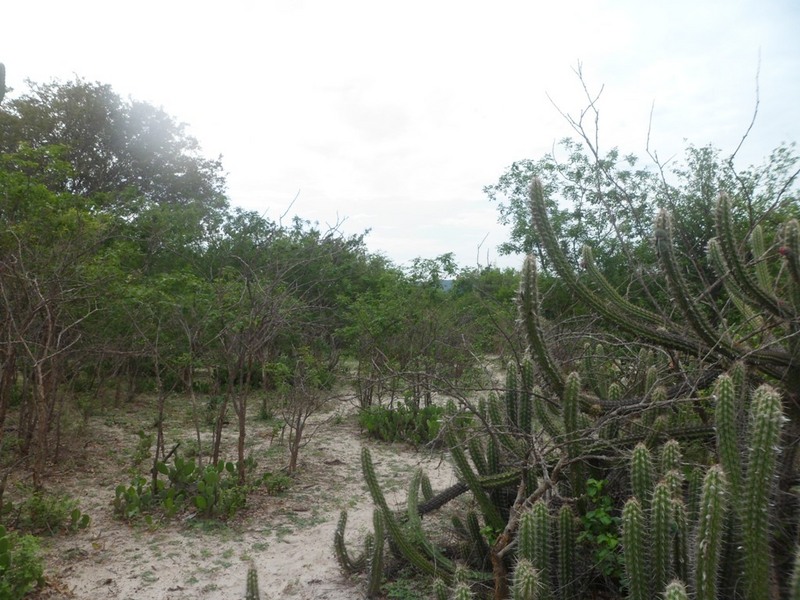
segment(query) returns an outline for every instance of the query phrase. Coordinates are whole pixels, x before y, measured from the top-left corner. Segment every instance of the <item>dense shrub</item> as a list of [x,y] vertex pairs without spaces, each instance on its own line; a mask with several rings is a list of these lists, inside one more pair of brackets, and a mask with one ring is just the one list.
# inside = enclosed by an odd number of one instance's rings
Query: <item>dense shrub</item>
[[441,407],[433,405],[417,409],[402,404],[393,409],[383,406],[373,406],[363,409],[358,416],[359,426],[372,437],[381,440],[391,442],[402,441],[417,445],[427,443],[435,439],[439,433],[443,411]]

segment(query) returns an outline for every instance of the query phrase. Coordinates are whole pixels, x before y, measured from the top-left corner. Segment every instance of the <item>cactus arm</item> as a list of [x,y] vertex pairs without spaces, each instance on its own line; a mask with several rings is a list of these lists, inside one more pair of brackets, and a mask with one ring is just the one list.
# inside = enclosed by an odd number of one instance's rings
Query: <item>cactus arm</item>
[[762,288],[746,269],[739,252],[733,230],[733,221],[730,206],[730,201],[727,195],[723,193],[720,196],[716,207],[715,216],[717,235],[721,248],[723,258],[732,276],[740,288],[746,292],[751,302],[770,313],[782,319],[790,319],[794,316],[787,311],[788,307],[779,301],[773,294]]
[[676,261],[673,247],[670,218],[667,212],[662,209],[656,219],[655,226],[655,237],[656,249],[663,269],[667,277],[675,301],[681,309],[691,327],[700,338],[711,348],[719,351],[729,358],[734,356],[734,351],[726,335],[722,335],[714,329],[700,309],[698,302],[693,299],[687,283]]
[[367,485],[376,507],[382,511],[384,523],[389,534],[400,551],[409,563],[422,572],[432,576],[438,576],[448,581],[452,580],[452,575],[456,566],[450,561],[433,562],[418,549],[407,537],[400,524],[394,516],[387,503],[379,484],[368,448],[364,447],[361,454],[362,464],[362,469]]
[[668,484],[662,481],[657,484],[653,492],[651,517],[652,553],[652,563],[651,567],[653,579],[653,590],[661,590],[665,588],[669,574],[672,560],[671,553],[671,547],[672,543],[671,534],[673,510],[673,493]]
[[625,504],[622,514],[622,536],[625,561],[625,568],[628,580],[629,592],[627,597],[631,600],[650,600],[647,566],[644,541],[644,515],[640,502],[635,498],[631,498]]
[[511,594],[512,600],[537,600],[542,585],[539,572],[535,568],[530,560],[522,558],[518,560],[514,573]]
[[645,513],[649,513],[650,499],[653,488],[653,470],[652,455],[646,446],[640,442],[634,448],[631,459],[631,483],[633,494],[639,501]]
[[524,261],[519,292],[517,297],[518,311],[524,327],[529,350],[542,370],[548,383],[556,394],[560,395],[563,391],[564,383],[563,375],[554,360],[544,339],[544,335],[539,317],[540,309],[537,281],[536,263],[534,255],[528,255]]
[[664,600],[688,600],[689,598],[686,588],[683,582],[678,580],[674,580],[667,585],[664,594]]
[[521,367],[521,388],[519,398],[519,428],[524,435],[531,435],[533,419],[532,396],[534,389],[534,368],[533,363],[530,357],[526,356],[523,361]]
[[252,563],[248,569],[246,585],[246,600],[260,600],[260,596],[258,580],[258,574],[255,567]]
[[737,392],[734,386],[733,380],[729,375],[725,374],[718,379],[715,391],[716,400],[715,417],[716,440],[720,461],[725,471],[732,490],[739,490],[742,478],[741,467],[741,454],[737,442],[738,433],[736,409],[737,399],[736,401]]
[[478,477],[473,470],[466,457],[454,433],[450,429],[446,436],[447,442],[450,449],[453,460],[458,471],[462,478],[468,485],[480,507],[487,524],[495,530],[500,531],[504,528],[504,523],[497,506],[493,503],[481,485]]
[[763,385],[754,392],[751,410],[751,423],[749,437],[749,453],[746,476],[744,484],[745,495],[740,509],[742,524],[742,538],[745,558],[744,569],[750,599],[757,600],[767,600],[770,596],[769,589],[771,562],[769,521],[771,492],[773,488],[773,480],[776,474],[777,456],[781,427],[784,419],[779,394],[768,385]]
[[351,574],[359,571],[366,567],[367,553],[360,554],[357,558],[351,558],[346,547],[344,538],[348,515],[346,510],[341,510],[340,517],[334,535],[334,547],[336,559],[344,573]]
[[718,464],[709,469],[704,479],[699,511],[698,529],[696,544],[695,573],[696,600],[716,600],[718,572],[722,550],[723,533],[727,503],[727,481],[723,470]]
[[376,508],[373,512],[374,543],[369,563],[370,569],[370,573],[368,587],[368,597],[372,598],[380,596],[384,567],[383,563],[384,547],[384,521],[381,510]]
[[519,422],[518,415],[519,409],[518,404],[519,396],[517,372],[516,364],[512,361],[507,365],[506,376],[506,385],[504,393],[505,406],[508,423],[513,427],[518,428]]
[[626,332],[671,349],[683,351],[693,355],[699,355],[708,350],[696,340],[656,327],[648,326],[617,310],[614,304],[608,304],[600,300],[596,294],[578,279],[558,243],[549,221],[541,181],[536,177],[530,187],[530,203],[533,225],[558,274],[580,300],[587,306]]
[[590,246],[584,246],[582,254],[583,266],[592,279],[598,286],[602,295],[619,310],[621,314],[626,314],[629,318],[659,326],[663,325],[664,320],[660,315],[635,305],[631,303],[619,294],[603,275],[597,267]]
[[562,600],[576,600],[577,596],[575,567],[576,563],[576,549],[575,514],[569,505],[563,505],[559,511],[558,518],[558,579]]

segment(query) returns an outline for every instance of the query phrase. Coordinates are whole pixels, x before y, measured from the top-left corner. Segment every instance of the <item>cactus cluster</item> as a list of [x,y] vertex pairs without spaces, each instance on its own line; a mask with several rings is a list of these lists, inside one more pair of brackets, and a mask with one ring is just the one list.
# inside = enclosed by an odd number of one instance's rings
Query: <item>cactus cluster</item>
[[[673,247],[671,217],[664,211],[655,220],[654,242],[672,311],[645,308],[623,296],[606,280],[587,247],[580,274],[567,260],[549,222],[541,183],[533,181],[530,206],[536,237],[558,276],[575,298],[631,343],[611,345],[596,333],[573,348],[582,355],[558,362],[541,313],[535,257],[525,259],[518,298],[520,328],[528,348],[525,358],[507,365],[502,392],[489,394],[475,404],[449,405],[444,436],[459,482],[437,493],[423,486],[419,475],[412,480],[407,511],[394,512],[387,505],[366,448],[361,456],[364,476],[392,549],[404,560],[432,578],[436,598],[466,598],[488,588],[492,598],[574,599],[591,595],[598,581],[615,593],[631,598],[780,600],[800,597],[800,553],[791,540],[798,535],[798,508],[787,492],[798,478],[796,445],[786,445],[783,438],[800,435],[800,360],[800,247],[800,226],[794,219],[783,226],[770,247],[761,227],[752,228],[747,258],[735,234],[730,200],[722,194],[715,215],[717,237],[708,243],[708,259],[730,301],[723,307],[695,289]],[[457,557],[439,547],[422,526],[422,517],[468,492],[472,499],[464,515],[452,515],[453,530],[469,551]],[[603,542],[624,561],[625,574],[601,573],[590,559],[599,535],[587,535],[588,523],[608,518]],[[589,479],[607,481],[613,514],[598,514],[586,491]],[[337,557],[345,570],[365,569],[368,561],[349,558],[343,544],[344,516],[336,537]],[[374,594],[380,585],[373,569],[369,591]],[[376,518],[375,546],[383,544]]]

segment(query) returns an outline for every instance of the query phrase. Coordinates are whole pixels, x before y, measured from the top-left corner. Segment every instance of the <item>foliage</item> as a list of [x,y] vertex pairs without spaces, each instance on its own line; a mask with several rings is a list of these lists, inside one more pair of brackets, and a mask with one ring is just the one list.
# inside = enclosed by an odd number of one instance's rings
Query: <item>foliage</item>
[[38,586],[44,584],[43,567],[37,538],[31,535],[20,535],[0,525],[0,597],[15,600],[21,599]]
[[21,486],[20,491],[24,499],[16,504],[9,503],[4,507],[3,518],[6,524],[12,525],[15,529],[39,535],[46,534],[52,535],[61,532],[73,532],[88,527],[91,521],[90,517],[79,509],[77,500],[65,494],[50,493]]
[[441,420],[444,411],[441,407],[434,405],[418,408],[402,403],[393,408],[375,405],[361,410],[358,414],[358,424],[370,436],[384,441],[393,442],[403,441],[416,445],[424,444],[436,439],[439,433]]
[[239,485],[236,464],[229,462],[221,461],[201,467],[192,459],[186,461],[177,455],[171,464],[160,461],[156,464],[157,471],[168,480],[156,479],[156,485],[141,476],[134,477],[129,486],[120,485],[115,488],[114,511],[117,516],[126,520],[131,520],[157,511],[167,518],[173,517],[179,512],[187,510],[195,510],[198,515],[205,518],[226,519],[231,517],[246,505],[247,487]]
[[[598,263],[588,246],[573,253],[558,238],[542,181],[534,179],[530,191],[531,236],[546,260],[545,277],[557,277],[593,321],[578,320],[571,326],[550,327],[543,303],[539,261],[530,254],[523,265],[517,304],[527,355],[509,363],[502,390],[477,399],[462,397],[448,404],[444,435],[459,482],[419,502],[413,481],[403,519],[389,509],[366,448],[362,452],[362,470],[376,508],[382,511],[391,545],[417,570],[451,582],[456,579],[458,557],[442,549],[420,518],[469,491],[478,514],[452,517],[455,529],[469,543],[472,555],[459,558],[482,567],[466,576],[474,584],[492,585],[494,599],[506,598],[527,575],[514,572],[522,558],[539,570],[542,594],[573,598],[594,594],[618,594],[622,587],[632,599],[691,591],[692,596],[770,600],[782,598],[793,571],[798,518],[797,504],[785,493],[797,482],[796,446],[784,443],[800,434],[800,410],[796,401],[800,270],[800,224],[791,217],[770,233],[766,228],[775,213],[792,214],[784,195],[793,178],[781,165],[773,179],[786,184],[771,200],[745,189],[735,200],[721,192],[710,214],[692,190],[707,183],[708,155],[704,154],[692,165],[692,178],[673,200],[678,216],[659,211],[652,236],[635,232],[606,248],[623,262]],[[554,509],[546,499],[575,508],[580,525],[577,537],[569,513],[559,514],[557,545],[550,544]],[[733,207],[736,201],[767,208],[769,215],[748,214],[752,226],[741,240],[743,221]],[[697,254],[698,240],[710,232],[691,210],[712,218],[707,260]],[[594,561],[579,560],[573,546],[576,542],[592,549]],[[599,217],[585,233],[589,239],[600,235],[605,225]],[[594,184],[609,176],[608,165],[598,164]],[[470,424],[458,423],[459,411],[476,416]],[[649,258],[659,263],[660,271],[639,261]]]
[[577,538],[578,542],[585,542],[592,550],[595,566],[601,574],[612,581],[619,582],[623,574],[624,564],[620,544],[620,530],[621,518],[615,514],[616,510],[612,498],[604,493],[607,481],[589,478],[586,485],[587,503],[587,510],[581,515],[582,529]]

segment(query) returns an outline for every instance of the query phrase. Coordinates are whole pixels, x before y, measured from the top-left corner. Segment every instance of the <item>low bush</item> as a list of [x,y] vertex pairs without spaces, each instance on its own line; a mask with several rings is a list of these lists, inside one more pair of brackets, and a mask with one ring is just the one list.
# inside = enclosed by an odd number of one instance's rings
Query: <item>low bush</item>
[[87,527],[90,523],[90,517],[79,509],[77,500],[65,494],[56,494],[28,488],[20,488],[24,499],[17,503],[9,502],[3,505],[2,516],[4,522],[21,531],[38,535],[45,534],[52,535],[61,532],[73,532]]
[[417,445],[427,443],[435,439],[439,433],[442,415],[444,411],[441,407],[433,405],[418,409],[402,404],[395,408],[388,408],[384,406],[370,406],[360,411],[358,417],[359,426],[370,436],[384,441],[393,442],[402,441]]
[[38,539],[31,535],[20,535],[12,531],[8,531],[0,524],[0,598],[11,600],[16,600],[24,597],[31,591],[43,583],[43,566],[40,554]]
[[157,471],[167,479],[157,479],[153,490],[153,481],[140,476],[134,477],[128,486],[120,485],[115,489],[114,511],[117,516],[126,520],[131,520],[144,515],[152,519],[152,513],[159,512],[168,519],[185,510],[193,509],[203,518],[225,519],[234,516],[236,512],[245,506],[248,486],[239,485],[237,466],[232,462],[221,461],[201,468],[193,459],[186,460],[177,455],[172,463],[157,462]]

